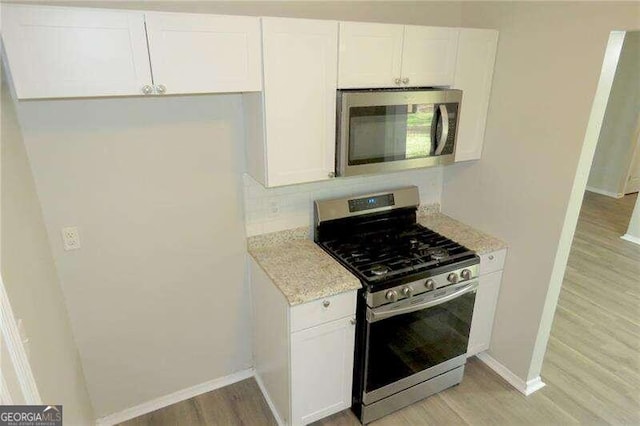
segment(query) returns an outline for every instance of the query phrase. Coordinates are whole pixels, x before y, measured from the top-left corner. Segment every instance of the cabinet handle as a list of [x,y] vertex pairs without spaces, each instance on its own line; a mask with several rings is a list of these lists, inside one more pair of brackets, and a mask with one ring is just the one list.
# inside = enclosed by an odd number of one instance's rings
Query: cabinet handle
[[353,326],[354,325],[356,324],[356,320],[355,318],[351,318],[350,322]]
[[162,94],[166,93],[166,87],[164,85],[160,84],[155,86],[155,89],[158,94]]
[[400,78],[396,78],[394,81],[396,85],[400,85],[402,81]]
[[404,78],[403,80],[402,78],[402,83],[406,85],[407,84],[408,84],[410,80],[408,79],[410,78]]
[[143,94],[148,95],[152,93],[153,89],[150,85],[144,85],[141,90]]
[[494,260],[494,255],[489,255],[488,258],[490,260]]
[[328,175],[329,178],[334,178],[335,176],[335,172],[329,172]]
[[330,306],[330,302],[329,300],[325,300],[324,302],[323,300],[323,305],[326,309],[327,308]]

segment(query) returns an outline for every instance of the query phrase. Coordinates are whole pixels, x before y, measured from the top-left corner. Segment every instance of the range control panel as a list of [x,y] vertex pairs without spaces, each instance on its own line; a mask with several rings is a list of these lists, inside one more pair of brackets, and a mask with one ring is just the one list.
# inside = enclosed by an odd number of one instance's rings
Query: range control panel
[[393,206],[395,203],[393,194],[385,194],[381,195],[368,197],[355,199],[351,199],[348,201],[349,209],[351,213],[384,207]]

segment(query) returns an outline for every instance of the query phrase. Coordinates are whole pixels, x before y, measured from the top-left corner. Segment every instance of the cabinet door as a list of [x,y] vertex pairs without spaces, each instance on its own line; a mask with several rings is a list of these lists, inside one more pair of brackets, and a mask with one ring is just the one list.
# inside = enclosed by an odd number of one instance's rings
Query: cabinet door
[[259,18],[251,17],[204,15],[149,12],[145,14],[154,84],[165,86],[167,94],[261,91],[261,74],[260,25]]
[[463,90],[463,99],[460,112],[455,161],[462,161],[480,159],[482,151],[487,114],[492,83],[498,36],[498,32],[494,30],[468,29],[460,29],[454,88]]
[[393,87],[397,86],[396,80],[401,78],[401,70],[403,35],[404,25],[366,23],[346,22],[340,22],[338,88],[364,88]]
[[409,79],[405,84],[411,86],[449,86],[453,84],[456,64],[456,56],[458,40],[458,29],[416,26],[405,26],[402,60],[402,79]]
[[354,348],[355,326],[351,323],[352,317],[346,317],[335,321],[297,332],[292,334],[291,351],[292,377],[292,419],[294,425],[310,423],[347,408],[351,405],[351,398]]
[[136,12],[30,6],[2,5],[2,35],[10,69],[18,98],[45,98],[130,95],[142,94],[142,86],[151,85],[151,78],[144,26],[144,14]]
[[476,297],[470,332],[467,356],[471,356],[488,349],[490,344],[494,316],[498,298],[502,276],[502,270],[485,275],[479,276],[479,285]]
[[335,128],[337,49],[337,22],[299,19],[273,18],[263,18],[264,91],[265,125],[267,161],[267,186],[286,185],[328,179],[335,169]]

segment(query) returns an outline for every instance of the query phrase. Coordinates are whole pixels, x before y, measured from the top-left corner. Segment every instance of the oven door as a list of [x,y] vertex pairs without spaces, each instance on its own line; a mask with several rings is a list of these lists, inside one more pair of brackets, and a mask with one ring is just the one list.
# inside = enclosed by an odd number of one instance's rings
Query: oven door
[[467,282],[442,288],[429,293],[377,308],[367,308],[366,319],[366,342],[364,370],[364,388],[363,403],[368,404],[372,403],[465,364],[469,334],[478,283],[476,279]]
[[395,171],[418,167],[424,167],[453,162],[455,150],[455,140],[459,105],[462,94],[457,90],[387,91],[340,91],[338,99],[339,122],[337,156],[337,171],[339,175],[344,176],[391,171]]

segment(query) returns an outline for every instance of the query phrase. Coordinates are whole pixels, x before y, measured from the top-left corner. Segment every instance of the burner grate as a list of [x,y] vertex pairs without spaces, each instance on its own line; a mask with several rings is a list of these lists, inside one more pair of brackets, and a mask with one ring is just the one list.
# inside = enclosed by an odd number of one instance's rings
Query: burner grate
[[357,273],[368,282],[378,282],[406,275],[457,262],[476,254],[463,246],[433,231],[418,224],[413,224],[399,230],[383,230],[356,235],[349,235],[336,239],[323,242],[324,246],[345,265]]

